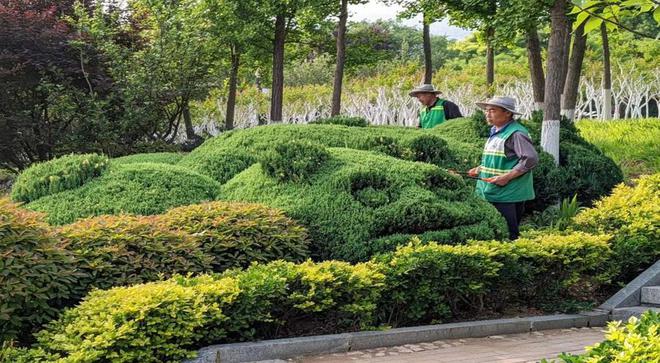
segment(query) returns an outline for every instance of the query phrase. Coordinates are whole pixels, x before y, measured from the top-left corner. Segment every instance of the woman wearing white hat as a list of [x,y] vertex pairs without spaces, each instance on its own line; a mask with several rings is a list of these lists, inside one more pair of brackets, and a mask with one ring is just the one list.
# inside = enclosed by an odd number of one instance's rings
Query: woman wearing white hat
[[521,115],[515,109],[516,105],[515,99],[508,97],[495,97],[487,101],[476,104],[485,111],[487,122],[492,126],[488,140],[485,145],[480,166],[468,170],[469,175],[480,178],[477,182],[476,191],[479,196],[488,201],[501,213],[506,220],[511,241],[519,237],[519,224],[523,214],[525,201],[535,199],[532,170],[538,163],[538,154],[534,148],[527,129],[514,119],[514,115]]
[[418,127],[423,128],[432,128],[442,123],[446,120],[462,117],[462,115],[458,106],[452,102],[438,97],[441,92],[435,89],[433,85],[429,84],[422,84],[412,90],[409,94],[412,97],[416,97],[420,103],[424,106],[419,113],[419,122]]

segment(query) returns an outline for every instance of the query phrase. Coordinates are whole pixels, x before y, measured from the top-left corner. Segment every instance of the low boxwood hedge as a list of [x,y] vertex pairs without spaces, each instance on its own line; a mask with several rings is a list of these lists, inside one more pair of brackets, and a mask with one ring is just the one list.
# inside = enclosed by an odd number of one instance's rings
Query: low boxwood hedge
[[[48,360],[39,357],[48,354],[75,361],[154,362],[180,360],[194,355],[194,350],[204,345],[241,340],[344,331],[402,324],[445,321],[464,313],[473,314],[493,307],[496,291],[510,289],[519,280],[536,291],[546,288],[549,281],[566,289],[568,294],[587,280],[598,283],[592,276],[604,276],[610,251],[605,238],[581,234],[573,236],[552,235],[509,243],[490,242],[463,246],[421,245],[415,242],[367,263],[352,265],[344,262],[328,261],[320,263],[307,262],[300,264],[279,261],[251,267],[244,271],[231,270],[220,275],[193,277],[175,277],[166,281],[94,291],[77,307],[67,311],[59,319],[37,335],[38,343],[32,350],[8,349],[1,353],[18,361],[26,356],[36,362]],[[535,262],[549,259],[550,261],[536,268]]]
[[46,196],[67,190],[73,189],[81,186],[90,180],[99,176],[107,169],[109,162],[107,157],[95,154],[82,154],[65,156],[49,161],[34,164],[20,174],[13,185],[11,195],[13,201],[30,202]]
[[290,261],[299,262],[309,257],[308,247],[309,243],[307,231],[285,215],[279,210],[256,204],[218,201],[174,208],[155,218],[161,229],[180,231],[199,241],[200,248],[211,257],[211,266],[214,272],[221,272],[230,268],[247,267],[253,262],[263,263],[280,259]]
[[155,163],[168,164],[172,165],[176,164],[186,155],[185,153],[167,152],[160,152],[158,153],[151,153],[135,154],[112,159],[110,163],[115,164],[146,163],[144,162]]
[[199,240],[187,233],[169,230],[158,225],[156,218],[126,215],[102,216],[81,220],[57,229],[57,233],[60,237],[60,246],[74,254],[76,268],[85,274],[76,284],[86,292],[92,288],[105,289],[117,286],[126,286],[168,278],[177,274],[210,272],[212,257],[201,250]]

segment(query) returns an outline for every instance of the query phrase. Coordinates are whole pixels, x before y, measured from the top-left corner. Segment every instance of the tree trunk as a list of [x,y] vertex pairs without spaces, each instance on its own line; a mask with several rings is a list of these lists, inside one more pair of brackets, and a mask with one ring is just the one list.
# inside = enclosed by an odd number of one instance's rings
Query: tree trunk
[[235,47],[232,47],[231,52],[231,68],[229,82],[229,87],[226,110],[225,130],[232,130],[234,126],[235,106],[236,102],[237,84],[238,72],[240,64],[240,54]]
[[551,32],[548,46],[547,73],[544,96],[544,120],[542,125],[541,142],[542,149],[552,155],[557,165],[559,161],[559,137],[561,105],[561,94],[563,90],[564,71],[562,68],[564,64],[566,34],[568,30],[568,20],[566,15],[567,9],[567,4],[566,0],[557,0],[551,9]]
[[271,122],[282,122],[282,116],[283,91],[284,69],[284,51],[286,32],[286,27],[285,16],[281,14],[276,15],[275,28],[275,35],[273,43],[273,56],[272,79],[271,102],[271,107],[270,118]]
[[604,21],[601,25],[601,32],[603,47],[603,77],[602,84],[603,108],[602,119],[608,120],[612,118],[612,101],[611,78],[610,52],[607,30]]
[[348,13],[347,12],[348,0],[341,0],[341,8],[338,27],[338,32],[336,42],[336,66],[334,80],[332,103],[331,116],[336,116],[340,114],[341,110],[341,99],[343,79],[345,60],[345,43],[346,25]]
[[185,102],[182,109],[182,116],[183,116],[186,133],[186,136],[187,140],[194,140],[198,138],[194,131],[191,118],[189,106],[189,101],[185,101]]
[[425,67],[424,84],[431,84],[433,75],[432,60],[431,46],[430,29],[430,25],[427,18],[426,14],[424,14],[423,27],[423,43],[424,59]]
[[488,92],[488,97],[492,97],[493,93],[494,75],[495,72],[494,67],[494,56],[493,41],[495,29],[490,26],[486,31],[487,53],[487,58],[486,73]]
[[562,106],[562,114],[572,121],[574,118],[576,105],[577,101],[581,71],[583,61],[585,52],[587,35],[584,32],[584,23],[582,23],[575,31],[572,50],[569,63],[566,81],[564,87]]
[[543,69],[540,43],[536,26],[534,26],[526,30],[527,49],[529,66],[533,90],[535,106],[536,110],[542,110],[544,102],[545,82],[544,70]]
[[562,86],[560,102],[560,111],[563,106],[563,96],[567,75],[568,70],[569,58],[571,46],[571,38],[572,22],[568,17],[567,20],[565,36],[565,39],[563,43],[564,47],[563,54],[562,73],[561,84]]

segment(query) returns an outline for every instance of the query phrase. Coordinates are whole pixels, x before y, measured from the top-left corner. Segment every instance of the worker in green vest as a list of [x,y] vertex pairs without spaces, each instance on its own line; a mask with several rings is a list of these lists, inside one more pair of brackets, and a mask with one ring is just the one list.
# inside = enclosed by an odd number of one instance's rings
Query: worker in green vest
[[434,127],[442,123],[446,120],[462,117],[462,115],[458,106],[452,102],[438,97],[441,92],[435,89],[433,85],[429,84],[422,84],[412,90],[409,94],[412,97],[416,97],[423,106],[419,113],[419,120],[418,127],[426,129]]
[[480,166],[468,170],[468,174],[474,177],[478,177],[476,192],[479,196],[492,204],[502,215],[507,223],[510,240],[518,239],[519,234],[519,226],[524,210],[525,201],[535,199],[532,170],[538,163],[538,154],[534,148],[527,129],[514,119],[514,115],[521,115],[515,110],[516,104],[515,99],[508,97],[495,97],[485,102],[480,102],[476,104],[485,111],[487,121],[491,126],[490,135],[484,147]]

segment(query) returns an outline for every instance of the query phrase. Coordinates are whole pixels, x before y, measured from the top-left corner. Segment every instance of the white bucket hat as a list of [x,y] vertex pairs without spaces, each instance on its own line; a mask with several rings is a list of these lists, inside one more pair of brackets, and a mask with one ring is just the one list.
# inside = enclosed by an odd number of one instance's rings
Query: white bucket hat
[[431,84],[423,84],[418,86],[411,91],[409,92],[409,96],[414,97],[419,93],[430,93],[439,94],[442,92],[440,91],[435,89],[433,85]]
[[496,96],[484,102],[476,102],[476,105],[482,109],[485,109],[486,106],[495,106],[500,107],[517,115],[523,115],[516,111],[516,101],[513,97]]

